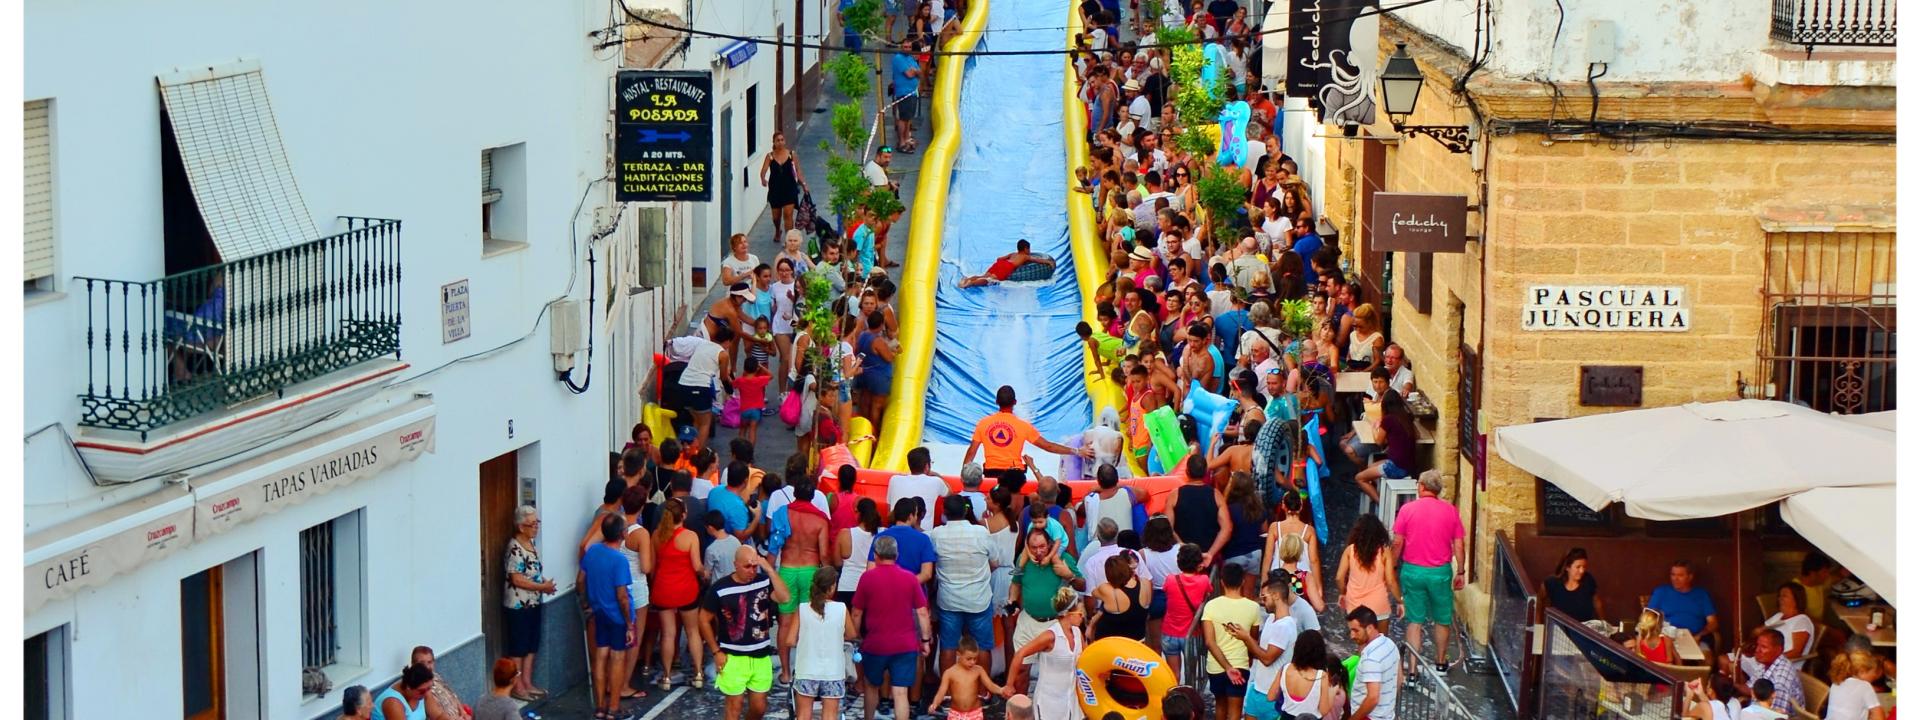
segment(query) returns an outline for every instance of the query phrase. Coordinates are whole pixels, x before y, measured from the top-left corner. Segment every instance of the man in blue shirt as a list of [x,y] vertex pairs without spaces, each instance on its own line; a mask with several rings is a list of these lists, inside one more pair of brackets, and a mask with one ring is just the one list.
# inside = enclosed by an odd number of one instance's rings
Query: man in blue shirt
[[1253,328],[1247,308],[1249,297],[1248,292],[1245,288],[1234,287],[1230,292],[1232,306],[1230,310],[1217,316],[1214,323],[1220,349],[1227,358],[1238,358],[1241,336]]
[[[902,497],[895,503],[892,513],[893,525],[875,535],[876,540],[883,537],[894,538],[898,548],[897,562],[900,567],[915,573],[923,585],[932,581],[936,562],[936,555],[931,539],[919,529],[920,519],[925,513],[919,497]],[[869,561],[875,557],[870,546]]]
[[619,711],[620,687],[626,683],[618,665],[636,641],[637,616],[627,587],[633,582],[626,558],[618,549],[626,530],[625,517],[617,512],[602,516],[599,527],[601,542],[589,546],[582,556],[576,581],[592,627],[591,671],[593,676],[596,708],[611,714]]
[[1290,250],[1299,255],[1303,262],[1302,278],[1306,287],[1312,288],[1318,284],[1318,274],[1312,263],[1315,256],[1324,246],[1324,240],[1315,232],[1311,219],[1307,217],[1298,217],[1294,219],[1295,238]]
[[726,531],[746,543],[757,529],[758,521],[749,510],[745,497],[751,469],[744,461],[734,460],[726,469],[727,488],[712,491],[706,501],[709,511],[720,512],[726,523]]
[[[1682,559],[1674,562],[1670,570],[1670,584],[1661,586],[1654,589],[1646,607],[1662,612],[1667,624],[1689,630],[1698,638],[1713,635],[1718,625],[1715,607],[1706,590],[1694,586],[1694,574],[1688,561]],[[1702,643],[1703,647],[1713,647],[1703,638]]]
[[900,143],[900,152],[912,154],[917,147],[913,134],[913,123],[917,116],[919,101],[918,92],[920,83],[921,71],[916,55],[926,51],[924,42],[916,39],[890,57],[891,98],[894,102],[896,133]]

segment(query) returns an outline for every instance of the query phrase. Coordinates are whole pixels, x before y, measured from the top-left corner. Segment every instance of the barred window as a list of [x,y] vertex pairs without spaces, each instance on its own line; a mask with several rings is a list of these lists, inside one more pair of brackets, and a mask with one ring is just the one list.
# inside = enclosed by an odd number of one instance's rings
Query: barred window
[[356,511],[303,530],[299,537],[300,613],[302,667],[323,669],[339,666],[364,666],[364,621],[362,589],[364,574],[364,560],[361,550],[361,511]]
[[1781,232],[1768,234],[1762,327],[1758,340],[1759,381],[1749,394],[1800,404],[1824,412],[1850,414],[1886,411],[1895,408],[1896,346],[1895,234],[1891,232]]

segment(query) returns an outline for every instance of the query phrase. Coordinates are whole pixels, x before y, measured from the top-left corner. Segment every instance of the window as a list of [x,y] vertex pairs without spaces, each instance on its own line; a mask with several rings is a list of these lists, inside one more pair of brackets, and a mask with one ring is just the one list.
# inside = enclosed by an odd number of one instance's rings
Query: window
[[527,212],[525,143],[482,149],[480,196],[483,257],[527,246],[526,221]]
[[757,152],[758,140],[758,121],[759,117],[758,106],[758,84],[749,87],[746,94],[746,154],[750,158]]
[[1767,241],[1765,307],[1759,339],[1759,382],[1753,394],[1807,406],[1819,411],[1845,414],[1868,413],[1895,409],[1896,382],[1895,233],[1881,232],[1769,233]]
[[28,293],[54,291],[55,253],[51,109],[49,99],[25,102],[23,120],[25,144],[23,157],[24,175],[24,275],[25,289]]
[[67,641],[65,625],[26,639],[23,661],[26,678],[24,703],[26,720],[60,720],[67,717],[68,682]]
[[299,537],[300,612],[302,668],[320,669],[338,681],[366,665],[363,608],[364,559],[362,552],[362,511],[356,511],[302,531]]

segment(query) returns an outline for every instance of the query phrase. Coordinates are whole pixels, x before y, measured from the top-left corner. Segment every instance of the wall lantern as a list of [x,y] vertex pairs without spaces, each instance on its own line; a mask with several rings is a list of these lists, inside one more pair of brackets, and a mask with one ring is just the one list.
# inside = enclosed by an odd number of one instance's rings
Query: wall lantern
[[1384,107],[1396,131],[1408,135],[1428,135],[1456,154],[1470,152],[1472,142],[1467,126],[1428,126],[1403,124],[1417,105],[1425,79],[1413,58],[1406,52],[1404,43],[1399,43],[1384,67],[1380,76],[1381,96]]

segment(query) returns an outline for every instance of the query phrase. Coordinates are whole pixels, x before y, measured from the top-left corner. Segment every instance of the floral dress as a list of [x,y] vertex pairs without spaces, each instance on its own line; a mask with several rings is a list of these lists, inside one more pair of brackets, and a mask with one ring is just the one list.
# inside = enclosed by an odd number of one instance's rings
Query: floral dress
[[504,602],[506,609],[519,610],[537,606],[542,603],[542,595],[539,591],[525,589],[515,586],[509,578],[514,574],[525,575],[536,584],[546,581],[538,554],[529,548],[523,547],[517,539],[510,539],[505,561],[505,568],[508,578],[505,589]]

